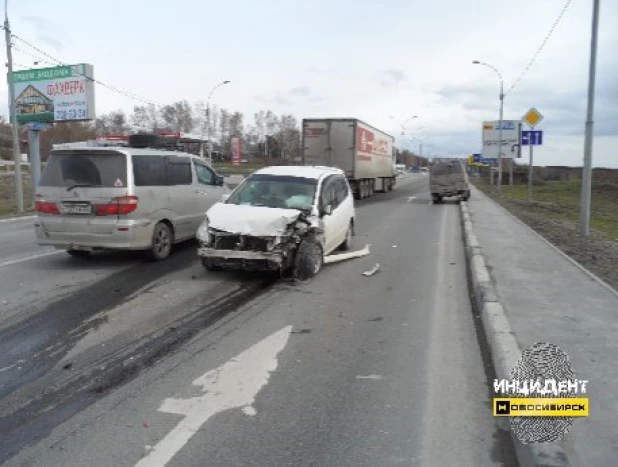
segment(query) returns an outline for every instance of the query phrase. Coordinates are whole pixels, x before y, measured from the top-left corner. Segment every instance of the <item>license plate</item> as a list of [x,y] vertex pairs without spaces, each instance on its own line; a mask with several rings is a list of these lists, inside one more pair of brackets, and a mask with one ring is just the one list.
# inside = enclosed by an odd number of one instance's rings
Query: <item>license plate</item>
[[61,214],[92,214],[92,209],[91,205],[61,205]]

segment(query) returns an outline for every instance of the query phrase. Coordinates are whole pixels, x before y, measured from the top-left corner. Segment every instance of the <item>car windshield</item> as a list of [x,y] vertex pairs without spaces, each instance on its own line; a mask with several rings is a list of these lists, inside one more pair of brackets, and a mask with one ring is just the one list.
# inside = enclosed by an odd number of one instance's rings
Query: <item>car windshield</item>
[[126,158],[125,154],[109,151],[84,151],[75,150],[71,151],[59,151],[51,154],[41,178],[40,186],[69,187],[79,186],[94,187],[116,187],[121,188],[127,186],[127,177]]
[[249,177],[230,197],[227,201],[227,204],[262,206],[274,208],[295,209],[306,211],[310,210],[313,204],[315,196],[317,184],[317,180],[299,177],[291,176],[267,175],[262,174]]

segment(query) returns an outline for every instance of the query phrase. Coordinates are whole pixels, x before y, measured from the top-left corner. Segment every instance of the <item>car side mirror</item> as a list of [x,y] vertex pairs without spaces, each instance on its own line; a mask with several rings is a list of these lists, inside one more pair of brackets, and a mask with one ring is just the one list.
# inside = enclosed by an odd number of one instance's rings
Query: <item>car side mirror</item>
[[230,194],[223,194],[221,197],[221,202],[225,203],[229,198],[230,196]]
[[332,205],[327,205],[323,210],[323,214],[326,215],[331,215],[332,213]]
[[224,184],[224,178],[226,177],[219,175],[217,175],[215,181],[216,185],[221,186],[225,185]]

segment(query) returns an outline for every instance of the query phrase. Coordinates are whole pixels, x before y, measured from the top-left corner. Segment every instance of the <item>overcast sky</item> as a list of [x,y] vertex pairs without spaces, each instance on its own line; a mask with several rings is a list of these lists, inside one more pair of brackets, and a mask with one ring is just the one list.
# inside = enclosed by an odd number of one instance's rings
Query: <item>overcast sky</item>
[[[488,68],[470,64],[476,59],[490,63],[502,72],[507,91],[520,75],[560,13],[566,0],[520,0],[514,3],[491,0],[246,0],[206,1],[190,0],[160,1],[115,0],[80,2],[65,0],[9,0],[9,13],[13,32],[64,63],[92,63],[96,79],[164,105],[183,98],[191,102],[202,100],[213,86],[225,79],[233,82],[217,90],[212,103],[245,114],[247,120],[261,108],[294,115],[298,118],[357,117],[396,136],[398,144],[417,149],[417,143],[402,138],[400,124],[412,115],[419,115],[406,129],[424,139],[424,154],[460,156],[481,151],[481,121],[498,119],[499,78]],[[535,151],[535,161],[542,165],[581,165],[589,64],[592,0],[573,0],[565,15],[531,69],[505,98],[505,119],[518,119],[533,105],[546,116],[538,128],[544,130],[545,145]],[[617,1],[603,1],[601,5],[595,123],[594,166],[618,167],[618,5]],[[97,114],[118,109],[130,111],[137,102],[98,86],[96,90]],[[16,41],[16,69],[31,68],[38,52]],[[6,84],[0,90],[6,103]]]

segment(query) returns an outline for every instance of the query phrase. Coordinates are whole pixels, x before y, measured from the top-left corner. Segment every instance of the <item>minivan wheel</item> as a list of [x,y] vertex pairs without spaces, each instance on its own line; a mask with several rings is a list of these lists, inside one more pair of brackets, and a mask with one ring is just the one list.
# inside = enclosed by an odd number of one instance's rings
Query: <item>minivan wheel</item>
[[344,242],[341,244],[340,249],[346,251],[350,250],[352,247],[354,232],[353,222],[351,220],[348,227],[348,228],[346,232],[346,236]]
[[87,257],[90,255],[91,251],[85,250],[80,250],[71,249],[67,250],[67,252],[70,256],[75,257]]
[[294,268],[294,276],[300,280],[306,280],[311,278],[317,274],[321,269],[323,262],[323,254],[322,247],[313,240],[307,240],[303,241],[300,245],[296,254]]
[[151,248],[149,252],[150,260],[159,261],[166,259],[170,255],[173,241],[173,235],[171,229],[167,224],[160,222],[154,228]]

